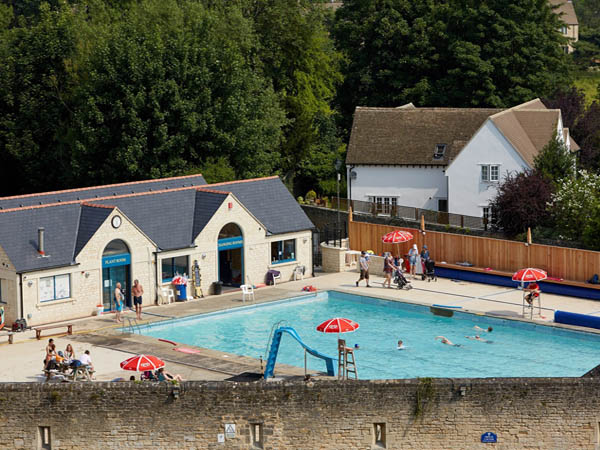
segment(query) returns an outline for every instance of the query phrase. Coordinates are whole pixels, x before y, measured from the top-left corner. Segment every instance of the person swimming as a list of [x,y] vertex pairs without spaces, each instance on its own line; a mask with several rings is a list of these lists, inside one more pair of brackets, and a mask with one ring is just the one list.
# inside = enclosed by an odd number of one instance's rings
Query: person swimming
[[486,329],[484,329],[476,325],[473,328],[478,331],[481,332],[491,333],[493,330],[494,329],[490,326]]
[[398,340],[397,347],[398,350],[404,350],[408,347],[404,346],[404,345],[402,340]]
[[478,335],[474,335],[476,336],[466,336],[464,337],[471,340],[475,340],[486,343],[490,343],[494,342],[483,338]]
[[436,340],[440,339],[442,344],[450,345],[451,346],[459,347],[462,345],[460,344],[455,344],[450,341],[450,340],[443,336],[438,336],[434,338]]

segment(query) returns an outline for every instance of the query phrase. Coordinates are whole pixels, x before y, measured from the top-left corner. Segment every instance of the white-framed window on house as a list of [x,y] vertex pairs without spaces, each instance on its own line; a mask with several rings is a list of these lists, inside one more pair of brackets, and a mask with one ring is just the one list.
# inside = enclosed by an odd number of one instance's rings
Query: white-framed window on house
[[369,201],[375,204],[375,213],[380,214],[391,214],[392,208],[397,207],[397,197],[370,196],[369,197]]
[[494,221],[492,220],[495,219],[495,214],[494,210],[491,205],[490,207],[489,205],[487,206],[482,207],[483,217],[483,218],[488,220],[488,222]]
[[63,275],[59,275],[40,278],[39,283],[39,296],[40,302],[45,302],[63,299],[70,297],[70,274]]
[[567,35],[568,29],[568,27],[566,26],[562,26],[561,28],[561,32],[563,35]]
[[286,239],[288,240],[275,241],[271,243],[271,262],[274,264],[295,261],[296,259],[296,239]]
[[481,182],[498,182],[500,177],[500,165],[481,165]]

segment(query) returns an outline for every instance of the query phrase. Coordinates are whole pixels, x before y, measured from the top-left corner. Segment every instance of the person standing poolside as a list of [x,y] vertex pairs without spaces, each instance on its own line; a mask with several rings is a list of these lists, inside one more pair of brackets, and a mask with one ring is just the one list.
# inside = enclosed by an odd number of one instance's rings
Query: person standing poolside
[[358,287],[359,286],[359,282],[364,279],[366,282],[366,286],[370,288],[369,281],[369,265],[367,256],[365,251],[361,251],[361,256],[359,260],[360,270],[360,277],[358,281],[356,281],[356,286]]
[[387,282],[387,287],[391,289],[392,276],[393,272],[397,269],[394,263],[394,259],[391,255],[390,253],[386,253],[386,256],[384,260],[384,267],[383,269],[386,277],[383,283],[383,287],[385,287]]
[[413,247],[409,250],[408,257],[409,255],[410,272],[413,278],[414,279],[415,279],[416,273],[416,269],[417,259],[419,255],[419,253],[418,248],[416,244],[413,244]]
[[430,254],[427,245],[424,245],[420,255],[421,259],[423,263],[429,260],[430,258]]
[[118,324],[122,322],[121,317],[121,313],[123,309],[123,295],[121,289],[121,283],[118,282],[114,291],[115,309],[115,320]]
[[134,285],[132,289],[132,294],[136,312],[136,316],[138,320],[141,320],[142,306],[142,296],[144,291],[142,286],[136,278],[134,281]]

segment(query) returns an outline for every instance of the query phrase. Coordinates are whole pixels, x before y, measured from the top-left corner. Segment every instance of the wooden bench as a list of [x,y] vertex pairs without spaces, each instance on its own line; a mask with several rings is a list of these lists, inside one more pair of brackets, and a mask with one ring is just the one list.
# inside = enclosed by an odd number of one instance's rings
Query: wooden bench
[[68,335],[72,335],[72,330],[73,324],[60,324],[58,325],[52,325],[40,327],[36,327],[32,328],[36,331],[36,339],[39,340],[41,339],[41,332],[44,330],[67,327],[67,333]]

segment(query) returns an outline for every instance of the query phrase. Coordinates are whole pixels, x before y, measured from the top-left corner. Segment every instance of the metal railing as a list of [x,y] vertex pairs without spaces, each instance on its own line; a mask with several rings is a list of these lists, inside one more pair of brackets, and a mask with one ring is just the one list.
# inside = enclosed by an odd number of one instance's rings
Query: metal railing
[[[405,206],[362,201],[356,200],[340,199],[340,210],[347,210],[350,205],[352,207],[353,213],[401,219],[415,221],[420,221],[423,215],[425,223],[450,226],[468,229],[489,231],[490,220],[486,217],[481,217],[469,216],[445,212]],[[333,196],[328,204],[331,209],[337,209],[337,198]]]

